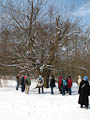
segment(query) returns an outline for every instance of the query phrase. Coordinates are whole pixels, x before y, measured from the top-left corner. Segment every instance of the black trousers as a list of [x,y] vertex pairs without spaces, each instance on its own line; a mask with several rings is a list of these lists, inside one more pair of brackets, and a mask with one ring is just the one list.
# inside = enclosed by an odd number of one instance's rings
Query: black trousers
[[42,94],[44,91],[43,90],[43,86],[38,88],[38,92],[40,95],[40,89],[42,89]]
[[51,87],[51,94],[53,94],[53,87]]
[[22,92],[26,91],[25,90],[25,84],[22,84],[21,91]]

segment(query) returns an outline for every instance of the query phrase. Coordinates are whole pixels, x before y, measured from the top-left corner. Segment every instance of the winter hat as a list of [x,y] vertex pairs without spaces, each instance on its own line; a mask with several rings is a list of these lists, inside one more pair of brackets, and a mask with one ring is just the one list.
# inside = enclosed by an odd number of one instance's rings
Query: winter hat
[[86,81],[88,81],[88,76],[84,76],[83,80]]

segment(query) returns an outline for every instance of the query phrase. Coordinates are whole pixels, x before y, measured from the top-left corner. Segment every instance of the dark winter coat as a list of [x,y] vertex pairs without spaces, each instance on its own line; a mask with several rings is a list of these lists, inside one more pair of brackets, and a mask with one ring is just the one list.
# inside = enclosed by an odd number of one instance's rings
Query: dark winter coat
[[24,92],[25,88],[25,82],[24,75],[21,80],[21,91]]
[[16,78],[17,84],[19,85],[20,84],[19,75],[17,75]]
[[21,85],[24,85],[25,84],[25,80],[23,75],[21,82]]
[[55,87],[55,78],[53,76],[50,81],[50,86],[51,88]]
[[78,103],[82,105],[88,105],[89,103],[89,98],[88,100],[89,92],[90,90],[88,89],[90,89],[88,81],[86,81],[82,80],[79,87],[79,92],[78,90],[79,94],[80,94]]

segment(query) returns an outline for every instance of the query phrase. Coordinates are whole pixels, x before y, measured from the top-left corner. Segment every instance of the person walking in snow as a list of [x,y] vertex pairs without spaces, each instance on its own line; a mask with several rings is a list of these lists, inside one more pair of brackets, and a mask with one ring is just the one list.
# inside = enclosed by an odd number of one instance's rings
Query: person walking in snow
[[53,89],[55,86],[55,79],[53,75],[52,74],[50,81],[51,93],[52,94],[54,94]]
[[82,106],[80,106],[82,109],[84,104],[87,109],[88,109],[89,102],[89,98],[88,97],[90,93],[89,94],[90,88],[88,80],[88,76],[84,76],[84,77],[80,84],[78,94],[79,92],[79,100],[78,103]]
[[68,76],[67,84],[68,88],[69,95],[71,95],[71,90],[72,84],[72,80],[71,76]]
[[30,85],[31,85],[30,76],[28,73],[25,81],[25,93],[28,94]]
[[37,87],[38,88],[38,92],[40,95],[40,87],[42,90],[42,94],[44,92],[43,89],[44,81],[42,76],[40,75],[39,75]]
[[61,88],[62,78],[64,77],[60,76],[58,82],[58,87],[59,89],[61,95],[62,93],[62,86]]

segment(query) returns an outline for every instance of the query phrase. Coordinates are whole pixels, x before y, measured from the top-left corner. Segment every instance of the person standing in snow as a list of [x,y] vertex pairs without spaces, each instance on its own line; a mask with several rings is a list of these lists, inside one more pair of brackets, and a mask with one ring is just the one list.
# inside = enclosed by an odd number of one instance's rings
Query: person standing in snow
[[69,95],[71,95],[71,90],[72,84],[72,80],[71,76],[68,76],[67,84],[68,88]]
[[67,85],[67,80],[63,79],[61,84],[62,88],[62,95],[65,95],[65,93]]
[[90,88],[88,80],[88,76],[84,76],[84,77],[80,84],[78,94],[79,92],[79,100],[78,103],[82,106],[80,106],[82,109],[84,104],[87,109],[88,109],[89,102],[89,98],[88,97],[90,93],[89,94]]
[[62,76],[60,76],[58,82],[58,86],[60,93],[61,95],[62,93],[62,89],[61,85],[62,81]]
[[25,90],[25,79],[24,75],[22,75],[21,84],[21,91],[24,92]]
[[30,76],[28,73],[25,81],[25,93],[28,94],[30,85],[31,85]]
[[18,90],[20,83],[20,76],[19,73],[16,77],[17,86],[16,84],[16,90]]
[[65,89],[67,93],[69,92],[68,85],[68,76],[66,79],[67,84]]
[[53,93],[53,89],[55,86],[55,79],[53,75],[52,74],[50,81],[51,93],[51,94],[55,94]]
[[81,75],[78,75],[78,79],[77,83],[78,81],[78,86],[80,86],[81,80],[82,82]]
[[39,75],[37,87],[38,88],[38,92],[40,95],[40,87],[42,90],[42,94],[44,92],[43,89],[44,81],[42,76],[40,75]]

